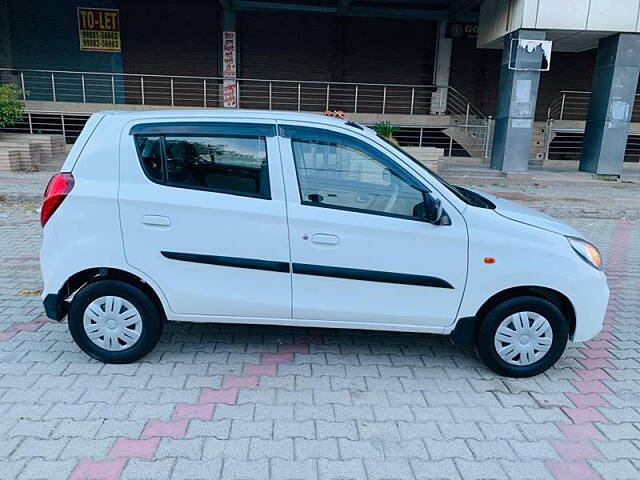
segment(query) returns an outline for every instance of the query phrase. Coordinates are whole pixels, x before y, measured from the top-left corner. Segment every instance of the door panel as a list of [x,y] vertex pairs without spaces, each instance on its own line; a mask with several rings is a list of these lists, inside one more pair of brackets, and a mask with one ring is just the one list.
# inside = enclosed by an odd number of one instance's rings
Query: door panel
[[[125,252],[128,263],[154,280],[164,292],[172,312],[178,315],[188,315],[291,318],[291,282],[289,268],[289,251],[281,167],[276,137],[260,136],[262,143],[230,140],[228,127],[224,135],[207,134],[207,124],[199,126],[199,137],[189,137],[188,129],[182,128],[179,135],[166,133],[160,146],[168,149],[163,159],[151,158],[156,145],[140,142],[141,154],[148,155],[151,160],[142,159],[149,176],[143,172],[134,141],[128,130],[123,131],[121,141],[121,177],[119,201]],[[159,164],[163,162],[167,170],[164,174]]]
[[[342,321],[441,328],[454,322],[465,286],[467,265],[467,230],[461,214],[449,204],[444,207],[451,220],[451,226],[438,226],[412,218],[413,208],[420,198],[412,191],[418,182],[392,158],[376,158],[381,164],[388,165],[390,171],[381,173],[373,160],[358,158],[359,168],[354,168],[351,154],[336,153],[343,139],[336,128],[334,140],[322,132],[315,144],[320,150],[311,160],[324,157],[324,164],[318,161],[311,167],[325,177],[323,182],[316,182],[310,177],[298,184],[301,168],[309,169],[309,162],[305,163],[293,155],[306,150],[296,146],[295,132],[289,135],[295,138],[280,138],[288,205],[288,216],[293,274],[293,317],[302,319]],[[360,155],[385,155],[367,138],[361,137],[350,146],[358,150],[359,141],[363,143]],[[331,245],[314,241],[317,237],[334,239]],[[339,179],[350,176],[354,191]],[[322,190],[322,200],[314,196],[316,187]],[[304,141],[312,141],[313,133],[306,132]],[[358,197],[366,196],[366,203],[358,204]]]

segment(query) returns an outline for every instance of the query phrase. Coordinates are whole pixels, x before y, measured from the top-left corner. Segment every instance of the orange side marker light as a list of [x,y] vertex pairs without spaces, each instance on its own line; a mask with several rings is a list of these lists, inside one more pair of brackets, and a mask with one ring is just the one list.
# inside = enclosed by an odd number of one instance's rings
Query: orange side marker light
[[491,257],[485,257],[483,261],[484,261],[485,264],[495,264],[496,261],[495,258]]

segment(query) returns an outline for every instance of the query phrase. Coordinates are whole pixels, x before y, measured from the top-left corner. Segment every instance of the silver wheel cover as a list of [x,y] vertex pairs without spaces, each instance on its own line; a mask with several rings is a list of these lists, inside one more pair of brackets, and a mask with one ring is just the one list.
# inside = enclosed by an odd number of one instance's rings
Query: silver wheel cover
[[553,332],[549,321],[543,316],[534,312],[519,312],[509,316],[502,321],[496,331],[494,342],[495,348],[500,358],[512,365],[525,366],[533,364],[544,357],[551,347],[553,340]]
[[83,317],[84,330],[88,338],[96,345],[106,350],[113,351],[121,351],[129,348],[136,344],[140,338],[143,326],[142,319],[138,310],[129,301],[117,296],[104,296],[96,299],[89,304],[85,310]]

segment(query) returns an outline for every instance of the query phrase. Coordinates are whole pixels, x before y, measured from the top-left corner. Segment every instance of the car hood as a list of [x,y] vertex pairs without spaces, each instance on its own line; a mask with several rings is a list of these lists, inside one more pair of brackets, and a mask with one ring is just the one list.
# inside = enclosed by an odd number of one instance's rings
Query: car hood
[[512,201],[508,200],[483,192],[477,192],[494,203],[496,207],[495,212],[500,215],[509,219],[546,230],[565,236],[571,236],[580,238],[584,237],[578,231],[566,224],[550,216],[532,209],[520,205]]

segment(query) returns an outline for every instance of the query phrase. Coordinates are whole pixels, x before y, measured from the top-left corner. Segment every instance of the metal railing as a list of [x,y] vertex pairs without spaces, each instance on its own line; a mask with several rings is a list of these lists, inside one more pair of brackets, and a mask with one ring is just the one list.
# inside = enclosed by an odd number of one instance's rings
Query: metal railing
[[[560,124],[559,121],[574,121],[583,122],[587,120],[591,91],[561,91],[553,99],[549,107],[545,135],[544,158],[551,160],[579,160],[582,152],[582,145],[585,129],[575,125]],[[640,156],[640,132],[630,132],[625,149],[625,161],[637,161]],[[631,114],[631,123],[640,122],[640,95],[636,95]]]
[[464,124],[470,124],[477,120],[485,120],[484,115],[459,92],[448,86],[279,80],[211,77],[155,75],[48,70],[21,70],[0,68],[0,83],[14,83],[23,93],[23,99],[44,101],[192,107],[224,107],[223,82],[235,81],[239,98],[235,108],[304,111],[340,110],[350,113],[410,114],[454,115],[465,119]]
[[[451,124],[447,126],[432,127],[421,125],[401,125],[399,130],[393,136],[398,140],[401,146],[432,147],[443,149],[445,156],[488,156],[489,142],[490,133],[488,125],[472,124]],[[22,119],[12,127],[1,129],[4,131],[37,134],[63,135],[67,143],[73,143],[80,133],[90,115],[85,112],[65,112],[28,110],[24,112]]]
[[1,131],[21,133],[57,135],[62,135],[65,139],[66,143],[73,143],[79,135],[91,114],[84,112],[66,112],[44,111],[25,111],[21,120],[11,127],[7,127],[0,129]]
[[[586,121],[589,107],[591,92],[587,91],[560,91],[552,100],[548,109],[548,120],[567,120]],[[634,97],[635,99],[631,114],[631,122],[640,122],[640,93]]]
[[[545,139],[545,151],[544,158],[548,160],[566,160],[579,161],[582,153],[584,134],[584,129],[578,128],[564,128],[554,126],[554,121],[547,122],[547,129]],[[631,131],[628,136],[625,151],[625,161],[634,162],[640,161],[640,132]]]

